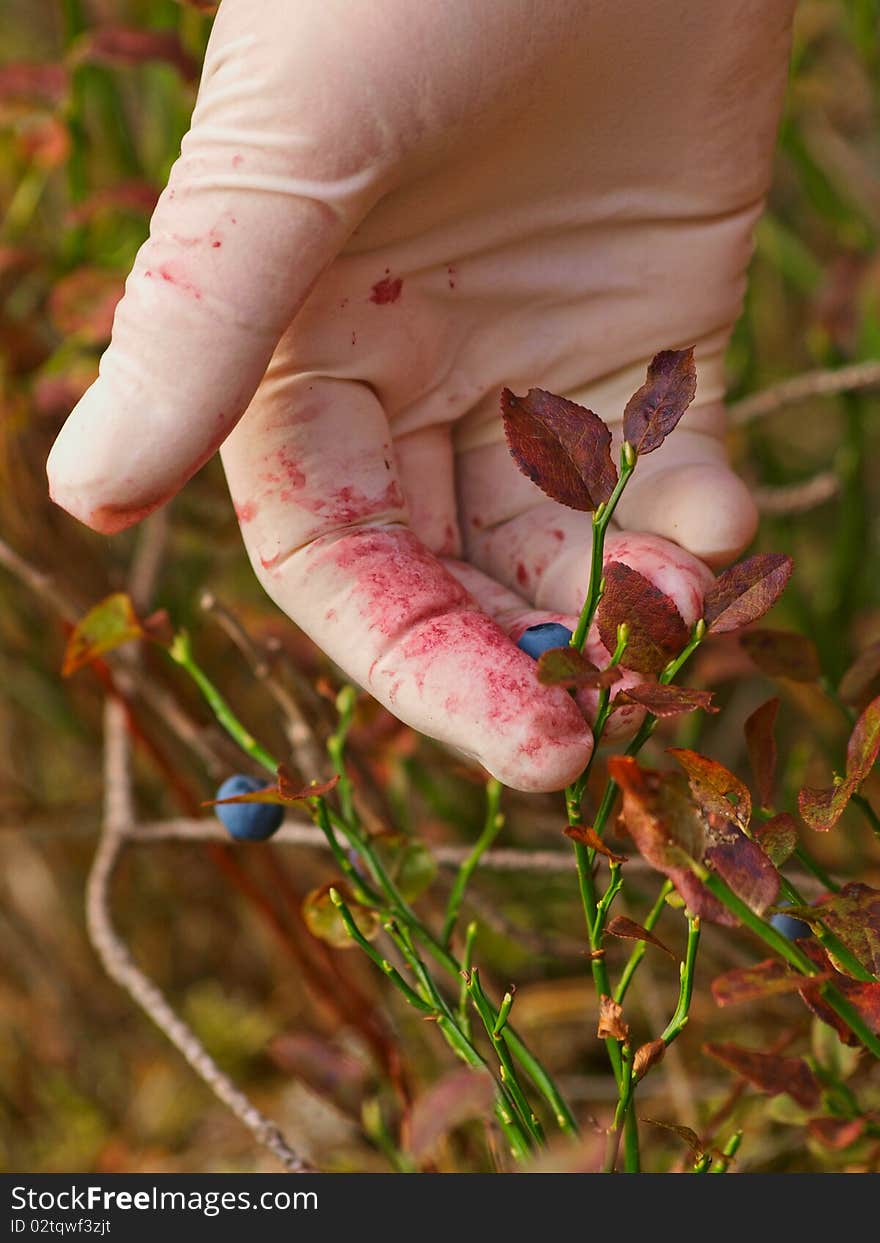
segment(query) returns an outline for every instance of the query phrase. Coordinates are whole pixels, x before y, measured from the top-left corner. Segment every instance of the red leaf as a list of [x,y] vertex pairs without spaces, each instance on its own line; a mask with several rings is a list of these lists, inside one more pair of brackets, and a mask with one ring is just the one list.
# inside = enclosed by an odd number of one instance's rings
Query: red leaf
[[148,61],[162,61],[175,67],[185,80],[194,81],[198,78],[198,65],[184,48],[177,33],[170,30],[150,30],[122,25],[107,25],[87,32],[78,43],[76,51],[77,58],[92,63],[129,66]]
[[622,1006],[608,996],[603,994],[600,999],[600,1007],[597,1034],[600,1039],[611,1038],[618,1040],[626,1040],[629,1036],[629,1028],[623,1018],[623,1011]]
[[48,105],[56,105],[61,102],[67,92],[69,81],[67,68],[57,63],[9,62],[0,67],[0,102],[12,101],[29,104],[36,102]]
[[780,702],[778,698],[771,698],[753,712],[745,722],[744,730],[749,758],[756,784],[759,806],[767,807],[772,804],[774,794],[777,756],[777,751],[774,728]]
[[705,596],[703,617],[711,633],[724,633],[737,630],[758,620],[768,612],[780,597],[792,572],[793,564],[791,558],[783,554],[764,553],[752,556],[724,571]]
[[809,638],[792,631],[758,628],[740,635],[739,642],[761,672],[771,677],[783,677],[797,682],[810,683],[817,681],[822,674],[817,648]]
[[604,930],[604,934],[624,939],[647,942],[657,947],[674,959],[675,955],[668,947],[653,934],[636,922],[625,916],[615,916],[608,924]]
[[716,1002],[720,1007],[767,998],[781,994],[800,991],[804,982],[804,976],[793,972],[783,963],[775,959],[769,959],[752,966],[730,970],[714,979],[711,984],[711,991]]
[[604,422],[590,410],[540,389],[531,389],[526,397],[518,397],[505,387],[501,397],[501,409],[508,446],[519,469],[551,498],[575,510],[589,511],[608,500],[617,481],[617,472],[610,454],[611,434]]
[[694,398],[696,387],[696,370],[693,347],[681,350],[664,350],[655,355],[648,367],[646,382],[630,399],[624,410],[623,423],[624,438],[642,454],[650,453],[658,448],[675,427]]
[[412,1107],[409,1128],[409,1150],[418,1161],[428,1157],[440,1140],[463,1123],[475,1119],[484,1119],[490,1115],[494,1093],[493,1081],[489,1072],[463,1067],[448,1073],[418,1096]]
[[731,889],[754,911],[760,915],[775,902],[779,890],[780,878],[774,866],[762,848],[746,836],[734,821],[709,813],[707,817],[709,825],[709,841],[704,858],[705,862],[722,877]]
[[828,831],[836,825],[853,795],[870,773],[880,753],[880,697],[870,702],[857,720],[851,734],[847,748],[846,775],[840,783],[825,789],[803,788],[798,795],[798,807],[805,822],[816,831]]
[[843,942],[863,966],[875,976],[880,976],[880,891],[862,883],[853,882],[844,885],[840,891],[810,906],[786,907],[786,913],[812,926],[822,923]]
[[851,1146],[861,1137],[867,1127],[867,1119],[860,1117],[850,1119],[834,1117],[821,1117],[812,1119],[807,1123],[807,1129],[810,1134],[827,1148],[839,1151]]
[[623,823],[647,862],[670,879],[692,913],[713,922],[735,927],[737,921],[700,883],[690,870],[690,861],[702,859],[705,843],[705,830],[702,816],[691,798],[683,777],[675,773],[661,773],[641,768],[634,758],[613,755],[608,762],[609,773],[623,791]]
[[627,667],[642,674],[657,674],[685,647],[690,637],[689,630],[674,603],[647,579],[624,563],[611,561],[604,568],[605,589],[599,604],[596,619],[601,639],[609,652],[616,647],[618,626],[624,622],[629,626],[629,636],[624,659]]
[[102,345],[109,341],[116,306],[123,294],[124,279],[121,274],[107,269],[84,266],[76,269],[56,283],[49,298],[49,312],[59,331],[66,336],[76,335],[88,345]]
[[541,654],[537,663],[537,675],[540,682],[545,685],[573,688],[588,687],[594,688],[609,687],[618,681],[622,675],[619,669],[611,667],[601,671],[578,650],[570,645],[547,650]]
[[792,856],[797,844],[797,827],[793,817],[788,813],[780,813],[755,830],[755,839],[774,865],[778,868]]
[[876,1034],[880,1036],[880,983],[858,981],[838,971],[823,948],[815,941],[801,940],[798,947],[821,968],[822,975],[806,979],[799,994],[808,1007],[818,1018],[836,1031],[841,1042],[854,1047],[861,1047],[861,1041],[823,998],[821,994],[821,980],[830,977],[835,987],[859,1013],[863,1020]]
[[764,1093],[770,1095],[789,1094],[798,1104],[807,1109],[817,1108],[821,1097],[821,1088],[811,1069],[803,1059],[744,1049],[730,1042],[704,1045],[704,1051],[733,1070]]
[[146,181],[131,179],[99,190],[71,208],[68,214],[69,221],[78,224],[87,223],[105,211],[122,211],[148,217],[152,214],[158,199],[158,191],[152,184]]
[[616,704],[635,703],[646,708],[649,712],[658,717],[668,717],[701,709],[709,713],[715,713],[720,710],[712,704],[712,693],[708,691],[696,690],[657,683],[643,683],[629,687],[618,695]]
[[577,825],[570,825],[564,831],[565,836],[586,846],[600,853],[610,860],[621,864],[627,862],[628,856],[612,852],[603,840],[591,826]]
[[715,813],[727,819],[732,819],[742,828],[748,828],[751,817],[751,796],[746,786],[720,763],[691,750],[682,748],[669,748],[668,752],[686,771],[694,798],[705,813]]

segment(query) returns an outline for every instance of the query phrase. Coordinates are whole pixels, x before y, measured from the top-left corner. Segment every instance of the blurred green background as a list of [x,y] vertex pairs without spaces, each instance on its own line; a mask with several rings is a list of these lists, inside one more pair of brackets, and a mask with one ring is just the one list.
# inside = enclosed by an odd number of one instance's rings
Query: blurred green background
[[[43,462],[62,421],[94,376],[122,285],[187,124],[210,22],[209,7],[161,0],[3,0],[0,35],[0,538],[82,610],[124,584],[138,533],[105,539],[81,528],[47,503]],[[101,683],[88,669],[66,682],[58,676],[66,633],[56,611],[0,564],[0,1169],[36,1171],[219,1171],[275,1168],[124,995],[103,976],[84,934],[83,893],[101,813]],[[219,1061],[309,1155],[331,1169],[388,1169],[381,1139],[360,1124],[364,1102],[376,1101],[393,1126],[396,1049],[416,1094],[450,1066],[446,1051],[351,952],[328,951],[303,928],[301,896],[333,874],[318,853],[277,846],[256,852],[175,843],[131,849],[115,889],[116,916],[136,955]],[[728,357],[732,400],[806,370],[877,358],[880,350],[880,126],[880,6],[873,0],[804,0],[798,11],[791,79],[768,210],[759,227],[747,301]],[[880,631],[878,397],[863,394],[806,400],[731,432],[731,453],[767,509],[758,546],[794,555],[796,576],[773,621],[812,636],[832,682]],[[279,752],[286,746],[276,706],[200,599],[206,589],[233,608],[294,688],[332,678],[332,670],[262,595],[247,566],[219,466],[212,461],[174,502],[155,604],[191,630],[201,660],[256,734]],[[482,921],[481,952],[494,985],[518,981],[518,1018],[583,1116],[607,1117],[611,1088],[590,1022],[574,877],[523,874],[480,878],[470,907]],[[731,642],[708,648],[693,676],[717,690],[722,714],[664,731],[745,773],[742,721],[770,693],[780,693],[784,785],[790,796],[806,780],[824,783],[843,742],[842,723],[815,688],[764,680]],[[706,988],[712,973],[754,957],[744,940],[709,929],[691,1027],[665,1071],[653,1075],[641,1106],[648,1117],[700,1127],[724,1101],[731,1081],[699,1051],[705,1038],[768,1044],[782,1034],[801,1050],[818,1038],[798,1002],[785,998],[744,1011],[717,1011]],[[480,789],[438,750],[364,703],[355,738],[357,760],[387,815],[432,841],[468,841],[480,821]],[[150,678],[197,726],[196,749],[184,747],[155,706],[142,708],[142,730],[164,760],[138,748],[137,793],[143,819],[190,814],[236,763],[189,686],[157,657],[148,657]],[[758,1170],[869,1168],[877,1155],[868,1142],[841,1155],[814,1145],[782,1105],[747,1095],[736,1107],[746,1134],[739,1168]],[[836,835],[814,845],[824,863],[877,884],[880,850],[855,809]],[[559,801],[508,795],[506,844],[561,846]],[[636,1001],[647,1034],[675,991],[674,968],[663,960],[643,976]],[[466,1133],[444,1144],[436,1161],[441,1169],[480,1169],[479,1147]],[[650,1168],[673,1169],[683,1154],[673,1135],[649,1135]],[[790,489],[821,477],[806,502]],[[424,908],[442,901],[442,882]]]

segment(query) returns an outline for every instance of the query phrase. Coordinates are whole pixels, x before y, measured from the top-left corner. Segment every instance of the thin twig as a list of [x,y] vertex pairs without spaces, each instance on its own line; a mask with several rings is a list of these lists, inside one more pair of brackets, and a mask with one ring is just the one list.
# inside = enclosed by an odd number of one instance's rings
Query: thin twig
[[783,486],[754,488],[752,493],[760,512],[774,515],[805,512],[825,503],[838,494],[840,485],[837,475],[829,471],[824,471],[805,481]]
[[236,616],[208,591],[201,596],[201,608],[211,614],[242,653],[255,677],[266,689],[281,710],[285,726],[285,733],[292,750],[294,760],[304,780],[324,776],[327,765],[327,756],[317,737],[314,729],[297,701],[277,678],[272,676],[272,670],[265,653],[261,651]]
[[257,1141],[272,1152],[288,1172],[314,1172],[312,1167],[291,1148],[278,1128],[263,1115],[220,1069],[191,1030],[178,1016],[161,993],[136,964],[113,926],[109,905],[111,883],[125,845],[132,814],[128,745],[124,709],[118,701],[108,698],[105,708],[105,806],[104,827],[89,875],[86,900],[86,915],[89,938],[107,974],[120,985],[174,1045],[213,1093],[251,1132]]
[[753,394],[732,405],[729,409],[729,418],[732,425],[741,425],[775,412],[791,404],[817,396],[832,396],[852,391],[880,388],[880,362],[870,361],[857,363],[831,370],[824,369],[807,372]]

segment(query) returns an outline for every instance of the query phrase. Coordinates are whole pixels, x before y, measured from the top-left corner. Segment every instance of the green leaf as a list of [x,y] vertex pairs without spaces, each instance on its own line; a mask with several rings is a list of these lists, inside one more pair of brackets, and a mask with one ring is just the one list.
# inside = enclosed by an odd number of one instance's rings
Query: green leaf
[[347,949],[357,946],[345,926],[342,916],[330,897],[331,887],[339,892],[350,912],[357,927],[366,940],[371,940],[378,934],[380,921],[377,913],[357,903],[343,883],[336,881],[310,891],[303,900],[301,909],[304,921],[312,935],[337,949]]
[[143,637],[144,632],[129,596],[125,593],[115,593],[108,596],[91,609],[76,625],[68,640],[63,658],[62,675],[66,678],[99,656],[115,649],[127,642]]

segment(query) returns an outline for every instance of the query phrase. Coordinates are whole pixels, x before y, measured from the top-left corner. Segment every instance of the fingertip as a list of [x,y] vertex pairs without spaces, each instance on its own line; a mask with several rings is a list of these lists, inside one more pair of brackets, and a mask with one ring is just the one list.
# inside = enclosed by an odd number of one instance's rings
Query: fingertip
[[758,513],[754,501],[742,480],[724,464],[713,463],[690,463],[669,467],[649,476],[640,483],[637,473],[618,506],[617,516],[621,524],[629,530],[653,533],[677,544],[708,565],[717,566],[730,562],[752,541],[758,525]]

